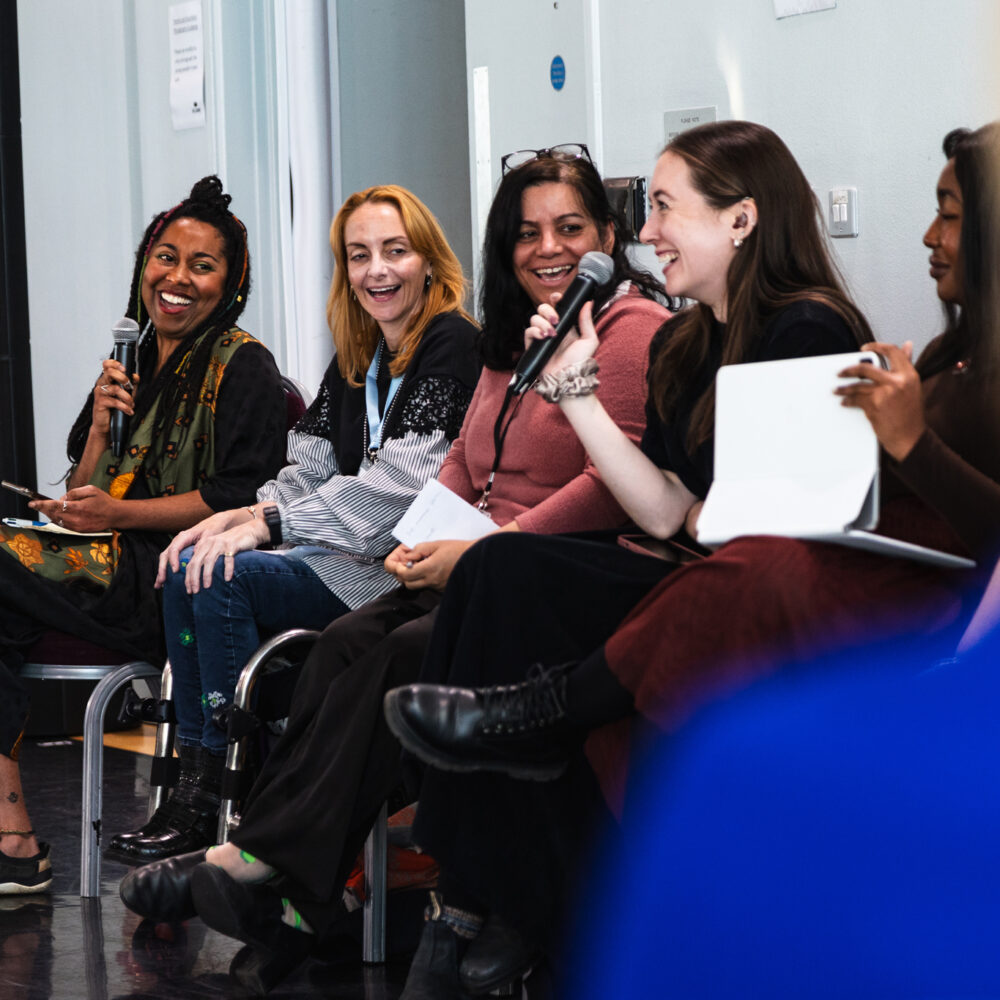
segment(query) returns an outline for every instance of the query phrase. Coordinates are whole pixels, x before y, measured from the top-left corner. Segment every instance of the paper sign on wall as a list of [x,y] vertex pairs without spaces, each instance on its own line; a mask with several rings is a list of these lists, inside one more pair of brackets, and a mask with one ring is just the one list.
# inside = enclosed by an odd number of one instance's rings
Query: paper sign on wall
[[204,95],[204,57],[202,7],[201,0],[187,0],[182,3],[172,4],[169,9],[170,79],[170,103],[173,129],[180,130],[205,126]]
[[776,18],[780,19],[786,17],[829,9],[834,9],[837,5],[837,0],[773,0]]

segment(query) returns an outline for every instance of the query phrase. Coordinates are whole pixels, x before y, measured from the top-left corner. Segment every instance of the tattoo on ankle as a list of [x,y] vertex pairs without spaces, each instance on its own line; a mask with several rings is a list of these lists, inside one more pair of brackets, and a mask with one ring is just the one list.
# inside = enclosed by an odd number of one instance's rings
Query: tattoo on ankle
[[16,792],[11,792],[7,798],[9,802],[14,803],[18,802],[18,796]]

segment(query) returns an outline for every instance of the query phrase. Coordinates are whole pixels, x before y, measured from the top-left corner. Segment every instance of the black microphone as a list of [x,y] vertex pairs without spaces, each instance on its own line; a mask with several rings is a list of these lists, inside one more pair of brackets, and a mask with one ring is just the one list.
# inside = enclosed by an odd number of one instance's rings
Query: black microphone
[[533,384],[568,332],[575,326],[580,310],[585,303],[593,298],[597,290],[612,278],[614,267],[612,259],[604,253],[593,251],[583,255],[578,264],[578,272],[564,295],[556,305],[559,318],[555,326],[555,333],[553,337],[533,341],[519,360],[508,387],[516,395],[521,395]]
[[[139,325],[133,320],[126,317],[117,322],[113,328],[114,342],[112,358],[122,364],[129,380],[135,372],[136,365],[137,343],[139,335]],[[117,461],[121,459],[127,438],[129,417],[122,411],[117,409],[112,411],[110,418],[110,440],[112,453]]]

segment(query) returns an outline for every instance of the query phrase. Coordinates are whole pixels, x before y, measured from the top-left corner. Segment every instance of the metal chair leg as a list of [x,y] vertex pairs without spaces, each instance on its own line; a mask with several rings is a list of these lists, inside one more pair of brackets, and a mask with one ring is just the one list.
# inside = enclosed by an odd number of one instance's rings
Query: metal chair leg
[[[174,747],[176,724],[172,722],[162,722],[157,725],[154,749],[154,758],[165,759],[172,758]],[[153,814],[166,800],[169,790],[168,786],[161,784],[151,784],[147,810],[147,819],[151,818]],[[172,669],[169,660],[164,667],[162,672],[159,697],[160,701],[171,701],[173,684],[172,677]]]
[[139,677],[155,677],[161,675],[158,667],[142,661],[133,661],[119,667],[108,674],[97,684],[88,701],[84,721],[84,741],[83,793],[81,830],[81,897],[96,897],[100,895],[100,855],[103,766],[103,734],[105,713],[110,700],[121,687]]
[[[316,639],[320,635],[319,631],[303,629],[290,629],[276,635],[259,647],[248,660],[238,679],[233,701],[235,707],[248,711],[255,687],[263,669],[272,657],[287,647]],[[232,830],[239,824],[235,811],[235,800],[224,795],[221,800],[217,833],[217,844],[226,843]],[[244,767],[247,749],[246,738],[228,743],[225,764],[225,776],[240,774]]]
[[364,851],[365,887],[365,898],[363,914],[363,963],[381,963],[385,961],[387,870],[387,806],[384,802],[366,841]]

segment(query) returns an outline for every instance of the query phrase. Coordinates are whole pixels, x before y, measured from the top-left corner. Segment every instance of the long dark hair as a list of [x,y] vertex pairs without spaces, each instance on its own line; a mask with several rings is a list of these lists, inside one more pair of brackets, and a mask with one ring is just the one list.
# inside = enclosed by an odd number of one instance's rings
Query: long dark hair
[[[788,148],[771,129],[747,121],[725,121],[703,125],[678,134],[664,149],[686,161],[694,187],[714,209],[722,210],[750,197],[757,206],[758,221],[731,262],[727,276],[727,322],[721,364],[739,363],[749,359],[770,315],[795,301],[812,300],[831,307],[855,334],[859,344],[872,339],[867,320],[847,296],[820,229],[818,203],[809,184]],[[649,372],[650,394],[662,418],[669,421],[686,385],[709,363],[710,335],[713,322],[712,310],[700,302],[668,322],[669,333]],[[688,442],[692,450],[711,436],[714,420],[714,381],[693,407]]]
[[[143,418],[158,396],[162,396],[152,433],[151,454],[145,459],[149,469],[156,469],[168,446],[179,449],[183,442],[167,440],[166,429],[174,427],[173,435],[184,435],[198,402],[198,391],[188,391],[190,386],[199,387],[204,379],[215,338],[212,334],[232,328],[245,308],[250,289],[251,270],[246,229],[241,221],[229,211],[231,196],[225,193],[219,177],[211,175],[197,181],[184,201],[157,214],[148,225],[137,248],[125,316],[134,320],[143,328],[137,350],[137,368],[146,378],[136,396],[134,422]],[[141,292],[143,274],[155,241],[165,227],[180,218],[191,218],[213,226],[220,234],[227,263],[227,277],[219,303],[201,327],[190,334],[177,346],[173,357],[187,358],[182,377],[175,377],[174,365],[168,365],[153,379],[158,354],[154,327],[144,313]],[[70,462],[77,463],[82,456],[92,418],[92,399],[88,397],[69,434],[67,449]]]
[[488,215],[483,248],[483,274],[480,292],[480,308],[483,324],[481,347],[484,364],[493,370],[509,370],[523,347],[523,332],[536,307],[515,277],[513,256],[522,220],[522,196],[528,188],[546,183],[566,183],[576,191],[587,214],[601,231],[610,223],[614,232],[614,247],[610,255],[614,263],[613,279],[595,295],[595,312],[608,301],[622,281],[629,280],[648,298],[664,299],[662,286],[651,274],[633,267],[627,256],[627,236],[623,223],[612,207],[596,168],[584,158],[566,161],[543,157],[528,162],[507,173],[501,180]]
[[964,128],[953,129],[944,139],[943,151],[947,159],[953,160],[962,200],[960,251],[963,305],[944,303],[946,326],[943,336],[923,352],[916,366],[921,376],[926,378],[960,361],[971,361],[969,372],[977,382],[985,375],[994,376],[1000,366],[997,338],[1000,303],[1000,139],[1000,122],[993,122],[974,131]]

